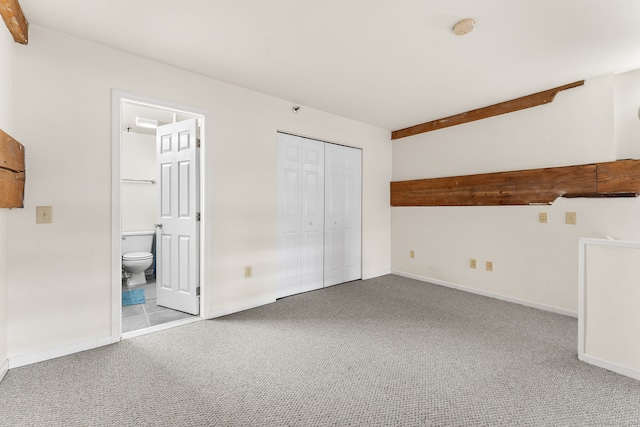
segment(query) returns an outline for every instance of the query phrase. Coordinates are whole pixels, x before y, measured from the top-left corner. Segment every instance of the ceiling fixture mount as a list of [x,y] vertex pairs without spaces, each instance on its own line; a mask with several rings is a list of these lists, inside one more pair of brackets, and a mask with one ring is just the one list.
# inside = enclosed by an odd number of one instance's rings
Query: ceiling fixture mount
[[465,35],[472,31],[474,28],[475,24],[475,20],[471,18],[466,18],[459,21],[455,24],[453,28],[454,34],[459,35],[457,36]]
[[135,125],[138,127],[150,129],[156,129],[158,126],[159,122],[156,120],[137,117],[136,116]]

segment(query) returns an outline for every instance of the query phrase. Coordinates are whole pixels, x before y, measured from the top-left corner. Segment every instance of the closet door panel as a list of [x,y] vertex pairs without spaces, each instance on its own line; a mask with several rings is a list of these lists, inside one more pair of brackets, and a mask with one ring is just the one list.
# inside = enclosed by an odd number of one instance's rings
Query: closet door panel
[[278,132],[278,268],[276,297],[282,297],[323,287],[324,199],[324,143]]
[[344,268],[344,234],[343,225],[345,205],[344,200],[344,154],[341,146],[330,144],[325,144],[325,178],[326,182],[325,193],[325,234],[324,251],[325,255],[324,274],[324,286],[330,286],[343,282]]
[[302,169],[303,173],[303,184],[301,194],[303,215],[301,225],[303,235],[301,253],[301,279],[300,292],[317,289],[323,287],[323,231],[324,225],[323,221],[324,215],[324,143],[318,141],[301,138],[303,161]]
[[361,263],[362,255],[361,232],[362,212],[361,208],[362,192],[362,151],[357,149],[347,147],[343,147],[345,158],[345,168],[344,172],[345,190],[344,230],[345,236],[345,259],[343,282],[361,279]]
[[281,297],[300,292],[300,281],[301,277],[300,260],[302,237],[301,221],[302,217],[301,203],[302,175],[301,171],[302,157],[302,146],[300,138],[283,134],[278,134],[278,177],[277,226],[278,246],[277,250],[278,268],[276,296]]
[[325,193],[325,276],[324,285],[329,286],[361,278],[361,150],[332,144],[325,144],[327,187]]

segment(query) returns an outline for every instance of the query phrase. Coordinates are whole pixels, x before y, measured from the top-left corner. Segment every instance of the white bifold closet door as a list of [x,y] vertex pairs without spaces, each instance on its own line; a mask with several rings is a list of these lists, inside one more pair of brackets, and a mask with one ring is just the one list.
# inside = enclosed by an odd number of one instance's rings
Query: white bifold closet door
[[325,202],[324,287],[359,279],[361,279],[361,150],[328,143],[325,146]]
[[290,135],[278,132],[278,269],[276,294],[278,298],[361,278],[361,150]]
[[324,174],[324,143],[278,132],[278,277],[277,298],[323,287]]

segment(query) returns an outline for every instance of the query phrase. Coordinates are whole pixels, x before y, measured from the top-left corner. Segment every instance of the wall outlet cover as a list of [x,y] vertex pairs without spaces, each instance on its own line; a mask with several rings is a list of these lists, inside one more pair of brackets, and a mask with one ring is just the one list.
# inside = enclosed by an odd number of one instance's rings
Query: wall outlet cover
[[548,221],[547,212],[539,212],[539,222],[542,223],[547,223]]
[[53,219],[52,206],[36,206],[36,224],[51,224]]

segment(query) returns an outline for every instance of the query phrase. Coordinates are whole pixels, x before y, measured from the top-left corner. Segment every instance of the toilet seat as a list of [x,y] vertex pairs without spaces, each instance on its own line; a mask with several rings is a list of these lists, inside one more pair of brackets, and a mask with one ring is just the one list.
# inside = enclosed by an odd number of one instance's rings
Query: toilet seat
[[152,259],[154,255],[148,252],[136,252],[134,253],[128,253],[123,255],[123,260],[128,261],[140,261],[150,259]]

